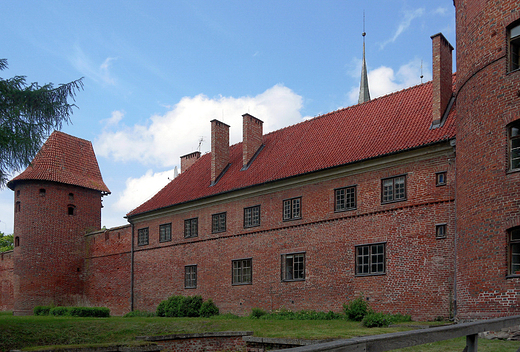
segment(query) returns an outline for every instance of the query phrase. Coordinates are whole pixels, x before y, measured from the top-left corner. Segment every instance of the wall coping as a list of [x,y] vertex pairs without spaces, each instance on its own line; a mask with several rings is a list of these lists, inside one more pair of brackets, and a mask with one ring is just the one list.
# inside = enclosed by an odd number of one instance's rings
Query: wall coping
[[193,334],[175,334],[155,336],[137,336],[136,338],[137,340],[152,341],[159,341],[172,340],[183,339],[200,338],[223,337],[241,337],[254,335],[252,331],[224,331],[222,332],[195,333]]
[[304,346],[333,341],[334,339],[315,340],[297,339],[275,338],[270,338],[250,336],[244,336],[243,339],[245,342],[260,343],[270,344],[285,345],[295,345]]

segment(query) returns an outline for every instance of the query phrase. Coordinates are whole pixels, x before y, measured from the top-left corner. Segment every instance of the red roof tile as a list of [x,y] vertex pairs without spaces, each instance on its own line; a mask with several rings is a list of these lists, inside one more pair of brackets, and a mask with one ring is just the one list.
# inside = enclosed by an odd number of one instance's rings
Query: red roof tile
[[210,187],[211,159],[209,152],[203,156],[187,170],[174,179],[153,197],[126,215],[131,216],[210,196],[285,178],[369,159],[447,140],[455,136],[455,105],[443,126],[432,130],[432,83],[428,82],[361,104],[329,113],[265,135],[264,140],[264,148],[247,170],[242,171],[242,142],[230,147],[230,167],[216,185]]
[[37,154],[29,167],[23,172],[12,180],[8,182],[7,186],[14,190],[15,184],[20,181],[29,180],[38,180],[51,181],[78,186],[103,192],[110,193],[102,178],[94,151],[91,142],[58,131],[54,131]]

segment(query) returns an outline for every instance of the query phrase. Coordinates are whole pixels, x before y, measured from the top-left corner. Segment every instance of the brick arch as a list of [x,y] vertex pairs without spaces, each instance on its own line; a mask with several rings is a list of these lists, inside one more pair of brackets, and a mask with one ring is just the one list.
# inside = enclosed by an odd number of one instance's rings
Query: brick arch
[[503,117],[504,123],[506,126],[512,123],[513,122],[520,120],[520,108],[514,110],[504,114]]
[[520,11],[519,11],[511,13],[508,17],[507,15],[502,21],[502,25],[507,28],[509,26],[513,23],[518,20],[520,20]]
[[504,230],[506,231],[512,228],[516,227],[520,227],[520,216],[516,216],[506,221],[504,225],[506,225],[505,226]]

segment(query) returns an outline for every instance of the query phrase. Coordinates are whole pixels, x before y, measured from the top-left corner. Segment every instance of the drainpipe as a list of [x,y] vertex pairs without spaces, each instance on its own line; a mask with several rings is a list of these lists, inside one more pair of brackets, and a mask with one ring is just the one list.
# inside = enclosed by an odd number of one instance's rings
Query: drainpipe
[[453,148],[455,156],[454,161],[455,176],[454,181],[454,190],[455,194],[454,201],[454,206],[455,210],[454,215],[455,228],[454,235],[454,274],[453,297],[453,319],[455,320],[457,316],[457,254],[457,239],[458,235],[457,212],[457,170],[456,153],[455,149],[456,145],[456,140],[454,139],[449,142]]

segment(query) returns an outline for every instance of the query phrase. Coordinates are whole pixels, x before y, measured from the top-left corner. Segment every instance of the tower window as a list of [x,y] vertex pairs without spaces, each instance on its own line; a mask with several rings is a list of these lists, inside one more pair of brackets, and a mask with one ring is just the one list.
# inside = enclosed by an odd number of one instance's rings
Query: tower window
[[69,193],[68,197],[69,195],[69,201],[72,202],[74,201],[74,194],[73,193]]
[[20,195],[20,190],[17,190],[16,192],[16,196],[19,197]]
[[446,234],[447,226],[446,224],[439,224],[434,226],[436,226],[436,238],[438,239],[442,239],[446,238]]
[[509,32],[510,38],[509,37],[510,43],[510,71],[516,70],[520,68],[520,25],[518,24],[511,28]]
[[20,239],[18,235],[17,237],[16,235],[15,240],[14,246],[16,247],[20,246]]
[[67,207],[68,211],[68,215],[72,215],[71,216],[75,215],[75,206],[73,205],[68,205]]
[[46,195],[46,190],[43,188],[42,187],[39,191],[39,195],[42,197]]
[[443,186],[447,184],[447,180],[446,182],[447,176],[447,172],[445,171],[441,172],[437,172],[436,175],[436,186]]
[[19,201],[18,200],[15,204],[15,211],[16,213],[21,211],[21,202]]
[[509,152],[510,168],[511,170],[520,169],[520,122],[517,122],[509,127]]

